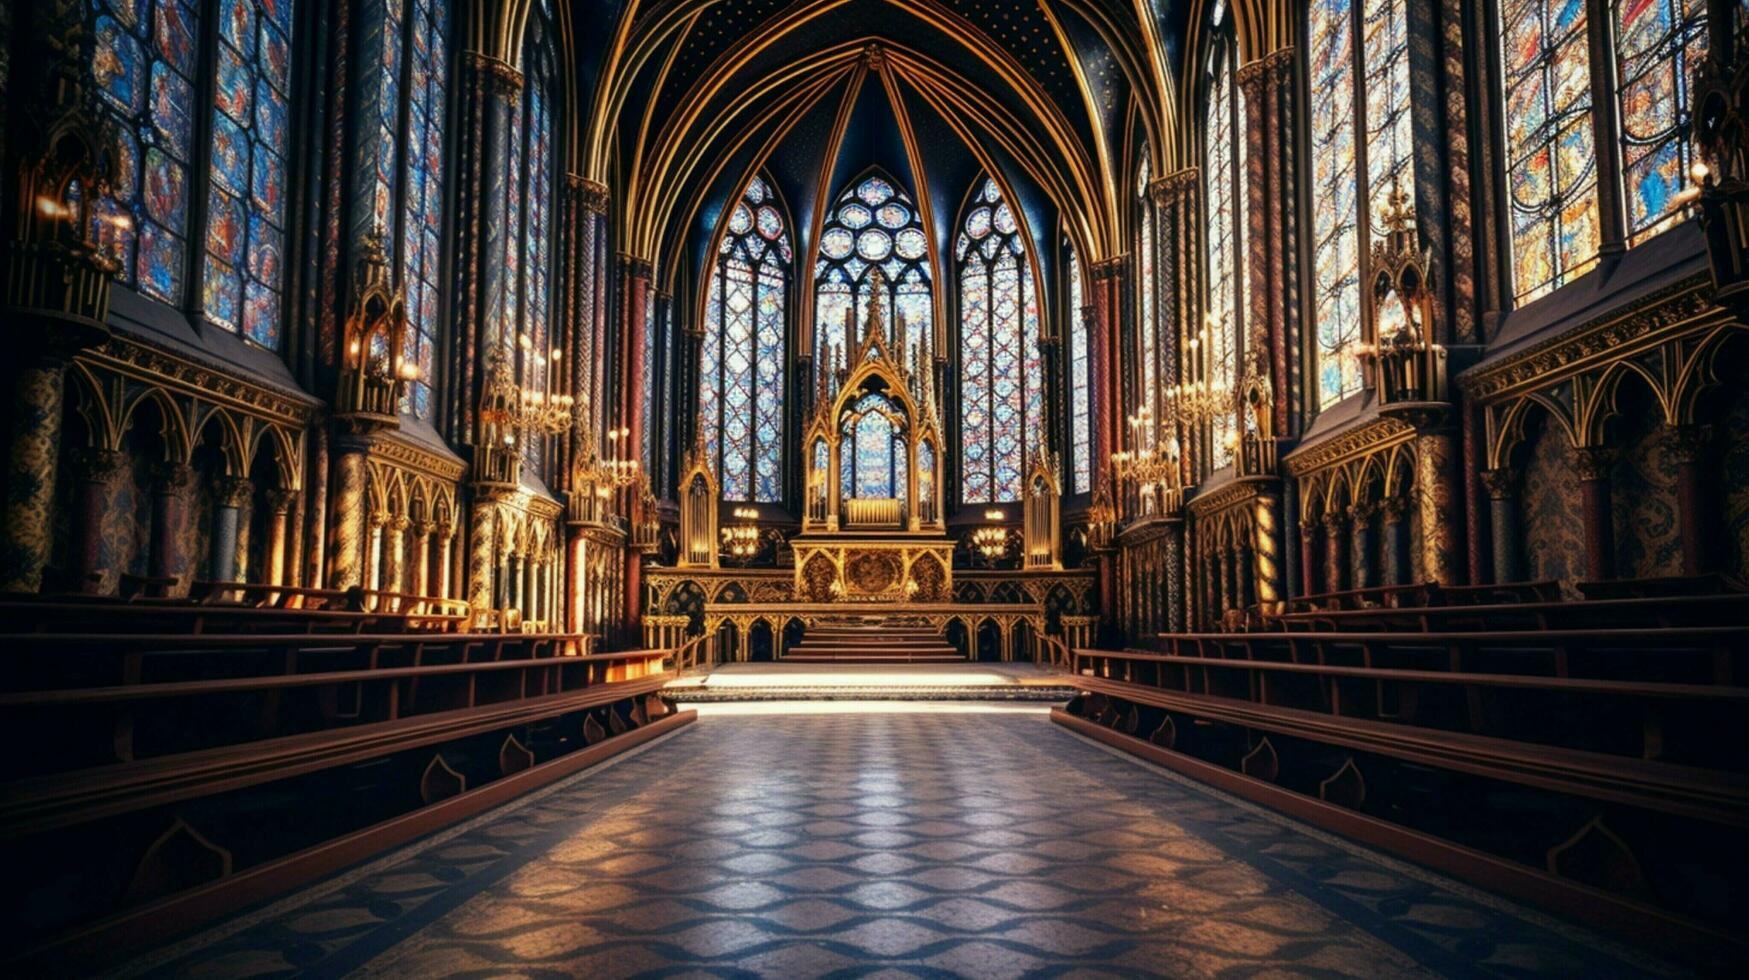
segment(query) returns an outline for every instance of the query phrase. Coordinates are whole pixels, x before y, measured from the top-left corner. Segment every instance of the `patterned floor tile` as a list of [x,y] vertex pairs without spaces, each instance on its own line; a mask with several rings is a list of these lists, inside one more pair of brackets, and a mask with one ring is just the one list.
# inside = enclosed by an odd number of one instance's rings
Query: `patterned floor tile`
[[1146,767],[1070,735],[1035,713],[714,715],[649,748],[132,963],[123,973],[204,976],[962,976],[981,977],[1277,974],[1381,977],[1554,974],[1617,977],[1668,970],[1658,961]]

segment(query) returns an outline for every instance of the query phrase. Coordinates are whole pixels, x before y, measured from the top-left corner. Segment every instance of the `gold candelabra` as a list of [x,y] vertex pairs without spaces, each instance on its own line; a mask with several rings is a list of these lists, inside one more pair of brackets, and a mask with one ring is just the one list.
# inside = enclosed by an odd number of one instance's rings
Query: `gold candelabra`
[[1156,424],[1149,406],[1145,405],[1128,420],[1134,449],[1113,453],[1113,475],[1120,482],[1136,484],[1140,513],[1146,515],[1161,511],[1169,513],[1177,510],[1182,495],[1181,448],[1176,434],[1177,418],[1176,413]]

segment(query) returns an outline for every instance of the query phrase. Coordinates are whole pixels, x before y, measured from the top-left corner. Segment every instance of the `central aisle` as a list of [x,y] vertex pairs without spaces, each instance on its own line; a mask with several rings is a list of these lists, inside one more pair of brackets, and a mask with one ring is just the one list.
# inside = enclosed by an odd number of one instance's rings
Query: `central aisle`
[[891,966],[904,973],[1016,976],[1037,970],[1088,968],[1177,975],[1281,969],[1374,977],[1531,971],[1594,976],[1657,969],[1597,937],[1537,917],[1122,758],[1056,728],[1036,709],[938,705],[850,706],[840,704],[717,710],[666,740],[135,963],[137,969],[212,976],[302,970],[321,975],[429,976],[549,972],[612,978],[647,971],[749,972],[786,978]]

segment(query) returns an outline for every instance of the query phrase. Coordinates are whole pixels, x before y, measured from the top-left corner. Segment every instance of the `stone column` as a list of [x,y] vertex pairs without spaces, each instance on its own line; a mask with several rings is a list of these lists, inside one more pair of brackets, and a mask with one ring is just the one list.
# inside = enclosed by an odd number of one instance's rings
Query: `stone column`
[[1318,546],[1318,535],[1321,525],[1319,517],[1315,512],[1303,519],[1300,524],[1301,596],[1320,594],[1318,565],[1321,556]]
[[420,521],[412,524],[411,528],[413,536],[413,558],[411,568],[410,584],[406,590],[412,594],[422,596],[429,595],[432,525],[426,521]]
[[387,514],[378,512],[371,515],[366,544],[367,565],[361,585],[368,590],[381,590],[383,586],[383,554],[384,530],[390,518]]
[[155,578],[175,578],[177,583],[169,587],[169,594],[183,594],[187,587],[190,564],[187,536],[188,495],[194,484],[194,470],[185,464],[162,462],[153,467],[153,519],[148,566],[149,574]]
[[1253,500],[1250,544],[1251,568],[1248,578],[1253,600],[1270,613],[1278,609],[1281,594],[1285,589],[1286,570],[1282,568],[1280,557],[1280,530],[1278,515],[1281,508],[1281,498],[1272,493],[1261,493]]
[[39,592],[50,553],[53,523],[52,519],[65,390],[65,362],[58,358],[42,358],[33,361],[13,375],[10,405],[10,445],[3,519],[0,523],[0,592]]
[[329,588],[343,590],[359,585],[370,586],[361,573],[368,519],[365,504],[366,465],[364,453],[358,448],[341,444],[334,457],[335,483],[327,552]]
[[1410,537],[1406,523],[1407,505],[1401,498],[1393,497],[1380,502],[1380,511],[1383,522],[1383,584],[1390,585],[1408,584],[1409,576],[1409,553]]
[[495,592],[493,580],[494,567],[497,559],[493,545],[495,534],[495,508],[490,501],[480,500],[474,503],[470,524],[467,562],[468,584],[467,597],[476,616],[481,618],[485,611],[495,607]]
[[408,518],[395,514],[384,524],[383,543],[383,563],[382,590],[390,592],[404,592],[405,548],[405,533],[409,525]]
[[1703,575],[1713,570],[1716,551],[1711,535],[1716,511],[1711,484],[1705,477],[1705,464],[1712,433],[1709,427],[1685,425],[1667,428],[1665,434],[1667,458],[1676,469],[1676,491],[1683,574],[1690,576]]
[[215,486],[213,525],[210,546],[210,579],[215,582],[231,582],[237,580],[240,512],[253,493],[253,486],[247,479],[236,477],[220,477]]
[[1509,468],[1483,470],[1479,475],[1489,497],[1493,580],[1496,584],[1521,581],[1523,577],[1520,561],[1519,532],[1519,513],[1517,497],[1516,476]]
[[1323,521],[1326,532],[1326,591],[1333,592],[1345,591],[1350,588],[1348,575],[1349,567],[1349,553],[1348,522],[1344,515],[1332,512],[1326,514]]
[[452,598],[451,585],[451,551],[454,534],[453,524],[441,523],[434,528],[437,539],[437,557],[435,565],[437,574],[435,595],[442,598]]
[[1214,616],[1217,624],[1223,619],[1226,611],[1234,605],[1236,599],[1233,588],[1234,562],[1232,547],[1223,547],[1218,550],[1217,558],[1218,576],[1216,594],[1217,598]]
[[112,593],[117,585],[112,553],[105,547],[104,536],[114,490],[122,473],[125,459],[122,453],[112,450],[85,447],[72,452],[74,476],[74,506],[71,530],[73,534],[71,562],[77,590],[89,594]]
[[268,585],[279,585],[287,583],[287,561],[290,548],[290,511],[297,495],[295,491],[276,488],[268,492],[266,500],[269,509],[268,530],[267,566],[263,579]]
[[1418,503],[1423,542],[1421,572],[1425,578],[1443,585],[1457,585],[1462,579],[1461,572],[1459,526],[1462,509],[1457,489],[1454,442],[1449,432],[1433,431],[1416,437],[1414,490]]
[[505,600],[506,609],[515,609],[527,616],[524,607],[524,570],[525,558],[521,553],[508,556],[508,588]]
[[1378,508],[1370,502],[1364,502],[1350,506],[1350,517],[1352,529],[1353,559],[1353,581],[1356,588],[1369,588],[1378,585],[1377,564],[1375,560],[1376,544],[1374,530]]
[[1582,522],[1586,549],[1585,573],[1588,580],[1599,581],[1611,579],[1615,576],[1614,565],[1610,476],[1614,461],[1614,453],[1603,447],[1586,447],[1575,450],[1575,468],[1580,488]]

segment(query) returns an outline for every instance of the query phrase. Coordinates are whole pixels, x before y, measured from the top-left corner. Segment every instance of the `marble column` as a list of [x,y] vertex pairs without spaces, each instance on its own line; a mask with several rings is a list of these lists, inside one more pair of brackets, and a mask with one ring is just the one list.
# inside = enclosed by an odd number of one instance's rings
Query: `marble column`
[[1432,431],[1415,438],[1415,470],[1414,487],[1422,531],[1422,551],[1421,572],[1425,579],[1444,585],[1458,584],[1461,580],[1459,527],[1462,511],[1457,484],[1454,440],[1448,432]]
[[431,554],[431,543],[432,525],[424,520],[412,524],[411,529],[413,536],[413,557],[411,565],[410,583],[406,591],[414,595],[423,596],[429,595]]
[[371,586],[362,573],[368,518],[365,503],[366,467],[364,454],[359,448],[340,445],[333,459],[335,478],[327,552],[329,588],[343,590],[356,586]]
[[1580,490],[1582,523],[1585,541],[1585,572],[1587,580],[1596,581],[1608,580],[1614,577],[1613,517],[1611,499],[1611,472],[1614,462],[1614,453],[1605,447],[1586,447],[1575,450],[1574,459]]
[[1520,560],[1519,530],[1519,511],[1516,474],[1508,468],[1481,471],[1480,478],[1489,498],[1489,504],[1493,579],[1496,584],[1521,581],[1523,576]]
[[1713,571],[1715,550],[1712,534],[1716,506],[1711,482],[1706,479],[1705,464],[1712,433],[1708,426],[1675,426],[1665,430],[1666,456],[1675,469],[1679,535],[1682,553],[1682,573],[1691,577]]
[[236,477],[221,477],[215,484],[213,523],[210,544],[209,578],[215,582],[232,582],[238,580],[238,563],[239,529],[241,512],[253,493],[253,486],[247,479]]
[[371,515],[369,528],[366,538],[366,566],[361,586],[367,590],[381,590],[383,586],[382,572],[383,568],[383,545],[385,528],[389,520],[389,515],[378,512]]
[[189,505],[188,496],[194,484],[194,470],[186,464],[163,462],[153,467],[153,521],[151,531],[148,569],[150,577],[176,579],[175,583],[167,588],[170,595],[185,594],[191,564],[188,548],[187,522]]
[[263,581],[271,585],[285,584],[288,580],[287,562],[290,549],[291,508],[297,496],[295,491],[276,488],[268,492],[266,500],[268,508],[268,528],[267,567],[264,571]]
[[468,590],[467,597],[477,620],[483,621],[485,611],[495,608],[496,591],[494,584],[495,549],[493,545],[495,534],[495,507],[488,501],[481,500],[474,503],[469,529],[467,562]]
[[1351,587],[1348,575],[1349,569],[1349,551],[1348,522],[1344,515],[1337,513],[1326,513],[1323,521],[1326,533],[1326,590],[1332,592],[1346,591]]
[[117,584],[112,551],[105,546],[104,538],[114,492],[124,468],[125,456],[118,451],[86,447],[73,451],[71,458],[74,478],[74,506],[71,531],[73,535],[71,561],[77,591],[89,594],[113,593]]
[[435,564],[436,578],[436,589],[434,594],[441,598],[452,598],[451,587],[451,554],[454,532],[453,524],[439,523],[435,529],[437,548],[437,556]]
[[51,550],[52,522],[65,390],[65,362],[57,358],[41,358],[32,362],[13,375],[10,403],[10,446],[3,516],[0,526],[0,592],[39,592]]
[[383,561],[382,590],[390,592],[405,592],[404,572],[405,568],[405,534],[410,522],[405,516],[395,515],[384,523],[383,542]]
[[1400,585],[1408,583],[1410,563],[1409,559],[1410,537],[1406,520],[1408,509],[1404,499],[1393,497],[1380,502],[1380,512],[1383,523],[1383,585]]
[[520,554],[512,554],[508,560],[508,590],[505,600],[505,608],[514,609],[524,613],[524,569],[525,557]]

